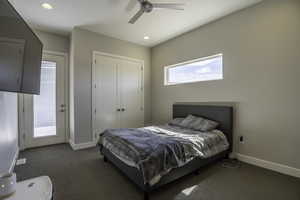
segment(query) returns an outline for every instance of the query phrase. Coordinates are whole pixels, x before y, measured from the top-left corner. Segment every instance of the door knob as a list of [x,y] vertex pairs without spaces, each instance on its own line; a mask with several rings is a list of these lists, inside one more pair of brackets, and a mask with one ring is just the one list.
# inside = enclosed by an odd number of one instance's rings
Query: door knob
[[61,108],[64,108],[66,106],[63,104],[61,104]]
[[121,111],[123,112],[127,109],[124,108],[122,108]]
[[118,107],[117,112],[120,112],[122,110],[119,108]]
[[60,109],[60,112],[65,112],[65,109]]

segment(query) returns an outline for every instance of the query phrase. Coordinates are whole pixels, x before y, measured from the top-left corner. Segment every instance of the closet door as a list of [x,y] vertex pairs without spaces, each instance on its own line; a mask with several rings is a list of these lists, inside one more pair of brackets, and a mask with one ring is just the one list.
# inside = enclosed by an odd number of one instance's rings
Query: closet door
[[119,60],[118,68],[119,68],[118,78],[119,80],[119,92],[120,96],[121,108],[120,116],[121,118],[120,123],[122,128],[134,128],[143,127],[144,123],[143,100],[142,68],[142,64],[137,62],[125,60]]
[[120,128],[119,117],[119,110],[118,112],[119,104],[119,97],[117,87],[118,83],[117,76],[117,66],[118,60],[114,58],[107,56],[96,55],[95,60],[95,66],[93,74],[94,78],[94,97],[93,101],[94,107],[94,121],[93,125],[94,133],[98,134],[109,128]]

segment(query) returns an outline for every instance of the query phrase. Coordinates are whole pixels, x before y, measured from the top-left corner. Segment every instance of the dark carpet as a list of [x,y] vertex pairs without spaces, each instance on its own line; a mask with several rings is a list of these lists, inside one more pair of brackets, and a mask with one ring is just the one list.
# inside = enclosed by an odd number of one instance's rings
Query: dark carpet
[[[56,145],[52,146],[34,149],[25,151],[20,154],[20,158],[27,158],[27,165],[17,166],[15,170],[19,181],[43,175],[48,175],[52,180],[55,192],[54,200],[143,200],[143,193],[139,190],[124,176],[113,166],[108,163],[104,163],[100,156],[97,148],[78,151],[74,151],[67,145]],[[243,163],[238,169],[224,168],[220,162],[202,169],[199,175],[190,175],[152,193],[150,197],[151,200],[270,200],[300,200],[300,179],[294,178],[264,169]]]

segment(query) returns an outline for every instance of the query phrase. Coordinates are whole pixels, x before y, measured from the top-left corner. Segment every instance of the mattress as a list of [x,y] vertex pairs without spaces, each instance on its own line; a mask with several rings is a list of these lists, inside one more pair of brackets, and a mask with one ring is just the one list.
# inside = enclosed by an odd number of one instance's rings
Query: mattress
[[111,129],[104,132],[101,137],[101,144],[119,159],[129,166],[134,167],[142,171],[145,179],[145,183],[152,185],[158,182],[160,178],[174,168],[181,167],[188,163],[197,157],[204,158],[208,158],[228,149],[229,145],[225,135],[220,130],[215,130],[208,132],[202,132],[170,125],[164,125],[160,126],[153,126],[136,129]]

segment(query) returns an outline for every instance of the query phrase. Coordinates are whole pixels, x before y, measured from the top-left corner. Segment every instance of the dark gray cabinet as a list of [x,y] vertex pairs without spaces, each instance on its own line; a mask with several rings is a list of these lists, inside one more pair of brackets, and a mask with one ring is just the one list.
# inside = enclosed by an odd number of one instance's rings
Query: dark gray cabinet
[[16,40],[4,38],[0,38],[0,48],[1,52],[0,57],[1,62],[0,65],[0,84],[1,88],[5,88],[7,90],[17,90],[17,91],[21,90],[22,73],[23,63],[24,52],[25,42],[24,40]]
[[42,48],[43,46],[40,40],[13,7],[7,0],[0,0],[0,91],[5,91],[25,93],[35,94],[39,94],[40,90],[40,78],[42,54]]

